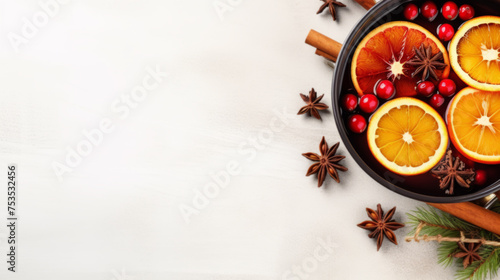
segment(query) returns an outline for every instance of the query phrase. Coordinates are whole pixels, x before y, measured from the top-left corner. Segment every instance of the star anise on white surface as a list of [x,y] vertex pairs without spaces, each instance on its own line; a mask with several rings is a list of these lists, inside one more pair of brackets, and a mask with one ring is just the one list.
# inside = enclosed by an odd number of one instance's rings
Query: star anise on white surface
[[367,236],[377,239],[377,252],[381,247],[385,236],[386,238],[394,244],[398,245],[396,236],[393,231],[406,226],[403,224],[395,222],[392,218],[396,210],[396,206],[390,210],[385,214],[385,216],[380,204],[377,204],[377,212],[369,208],[366,208],[367,214],[371,220],[365,221],[357,225],[359,227],[368,230],[373,231]]
[[326,142],[325,137],[323,137],[319,147],[321,155],[313,153],[304,153],[303,156],[313,161],[318,161],[309,168],[306,177],[317,173],[318,181],[318,187],[321,187],[323,183],[326,178],[327,173],[338,183],[340,183],[339,175],[337,170],[345,172],[349,169],[339,164],[339,162],[345,158],[346,156],[336,155],[337,150],[340,144],[341,143],[337,143],[330,148],[328,148],[328,144]]
[[318,14],[322,12],[328,7],[334,22],[336,19],[336,10],[335,6],[342,7],[346,7],[346,5],[340,2],[333,0],[323,0],[321,1],[325,2],[320,8],[317,13]]
[[297,114],[300,115],[307,113],[308,113],[310,117],[311,115],[320,120],[321,120],[321,117],[319,113],[320,110],[325,110],[329,108],[326,104],[320,102],[324,96],[324,94],[318,97],[316,92],[313,87],[312,89],[309,93],[309,97],[303,94],[299,94],[303,100],[307,105],[302,107]]

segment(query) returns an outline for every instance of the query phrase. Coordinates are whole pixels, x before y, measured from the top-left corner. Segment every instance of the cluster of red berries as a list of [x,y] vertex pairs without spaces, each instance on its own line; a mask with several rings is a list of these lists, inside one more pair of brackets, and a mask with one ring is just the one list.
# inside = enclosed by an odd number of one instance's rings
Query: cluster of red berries
[[[448,1],[442,6],[441,13],[446,20],[453,21],[458,17],[465,21],[473,18],[475,14],[475,10],[471,5],[465,4],[459,7],[453,1]],[[423,3],[420,9],[415,5],[411,3],[406,5],[404,11],[404,15],[406,19],[411,20],[415,20],[421,12],[423,17],[429,20],[429,21],[433,21],[437,16],[439,12],[437,7],[435,3],[431,1],[427,1]],[[450,41],[453,37],[455,33],[453,26],[447,23],[443,23],[438,27],[437,32],[439,38],[444,41]]]
[[[354,112],[359,107],[360,111],[367,114],[371,114],[377,110],[379,106],[379,99],[388,100],[395,96],[396,92],[394,84],[388,80],[381,80],[376,85],[374,90],[375,94],[365,94],[359,98],[354,94],[346,94],[341,97],[341,104],[343,109],[350,113]],[[456,93],[457,87],[454,81],[450,79],[444,79],[439,82],[437,86],[431,81],[423,81],[417,84],[417,92],[423,97],[430,98],[429,101],[430,105],[437,109],[441,107],[445,102],[445,97],[451,97]],[[367,120],[362,114],[353,114],[348,119],[348,126],[351,131],[355,133],[363,133],[367,127]]]
[[[375,87],[375,94],[366,94],[359,98],[353,94],[347,94],[342,97],[341,102],[342,106],[346,111],[351,112],[355,111],[359,107],[360,110],[365,113],[370,114],[374,112],[378,109],[379,105],[379,98],[384,100],[390,99],[395,96],[395,89],[394,85],[391,81],[387,80],[379,81]],[[367,126],[367,120],[363,115],[359,114],[352,114],[348,119],[348,126],[351,131],[355,133],[362,133],[366,130]]]
[[435,108],[440,108],[445,102],[445,97],[449,97],[453,96],[456,92],[457,88],[455,82],[450,79],[444,79],[439,82],[437,87],[438,93],[436,93],[436,87],[434,83],[429,81],[423,81],[417,84],[417,92],[424,97],[430,97],[429,103]]
[[[349,117],[347,123],[348,127],[352,132],[357,133],[362,133],[366,130],[367,126],[367,121],[362,115],[358,114],[354,114]],[[342,96],[341,102],[342,106],[345,110],[349,112],[353,112],[357,108],[360,101],[356,95],[352,94],[346,94]],[[377,107],[378,105],[378,99],[377,101]],[[367,105],[362,105],[365,106]]]

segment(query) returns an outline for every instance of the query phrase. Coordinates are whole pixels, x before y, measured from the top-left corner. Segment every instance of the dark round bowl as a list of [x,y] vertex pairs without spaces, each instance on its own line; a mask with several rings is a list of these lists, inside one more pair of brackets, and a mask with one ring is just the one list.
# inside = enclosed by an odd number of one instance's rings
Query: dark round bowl
[[[374,179],[387,188],[397,193],[410,198],[426,202],[437,203],[453,203],[476,200],[487,196],[500,190],[500,180],[475,192],[463,195],[447,196],[438,196],[434,194],[419,193],[408,190],[403,187],[394,184],[392,179],[383,177],[374,171],[362,158],[349,138],[347,130],[342,114],[339,101],[346,71],[350,71],[350,59],[358,44],[365,35],[375,27],[379,25],[390,21],[395,15],[400,13],[401,5],[411,1],[407,0],[385,0],[380,2],[367,12],[367,13],[355,26],[346,40],[339,55],[336,65],[333,79],[332,90],[332,96],[335,120],[340,134],[344,144],[351,155],[362,169]],[[500,2],[498,0],[492,1],[477,1],[478,5],[486,5]],[[412,177],[405,177],[410,179]]]

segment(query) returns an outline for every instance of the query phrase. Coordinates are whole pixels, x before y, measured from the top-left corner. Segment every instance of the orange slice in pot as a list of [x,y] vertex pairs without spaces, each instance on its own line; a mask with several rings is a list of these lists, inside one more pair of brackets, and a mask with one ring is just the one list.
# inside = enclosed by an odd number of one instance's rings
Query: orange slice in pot
[[450,137],[455,147],[465,156],[474,161],[487,164],[500,164],[500,92],[488,92],[479,90],[472,88],[465,88],[453,99],[449,106],[447,118]]
[[500,91],[500,17],[488,16],[473,19],[466,22],[460,27],[450,44],[450,58],[453,69],[460,78],[471,87],[487,91]]
[[448,78],[451,69],[447,51],[440,41],[434,35],[424,28],[419,25],[409,22],[396,21],[382,25],[371,32],[364,38],[358,46],[353,56],[351,72],[352,80],[359,95],[373,93],[374,88],[378,81],[386,79],[391,80],[395,85],[397,97],[412,96],[417,95],[416,88],[416,84],[421,80],[421,76],[411,77],[416,67],[405,64],[415,56],[414,48],[419,48],[422,44],[426,47],[431,46],[433,55],[440,51],[443,53],[444,61],[448,66],[441,70],[436,71],[437,76],[441,79]]
[[369,147],[375,158],[384,166],[391,171],[403,175],[416,175],[424,173],[430,170],[439,162],[446,152],[449,140],[446,125],[440,115],[434,109],[424,102],[414,98],[404,97],[391,100],[383,105],[373,114],[368,128],[367,135]]

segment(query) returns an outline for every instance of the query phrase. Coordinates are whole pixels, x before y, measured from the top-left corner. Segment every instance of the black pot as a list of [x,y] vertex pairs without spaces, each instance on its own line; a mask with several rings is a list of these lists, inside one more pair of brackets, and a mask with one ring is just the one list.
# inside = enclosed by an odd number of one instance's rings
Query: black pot
[[[371,168],[362,158],[348,136],[348,132],[340,107],[340,97],[346,71],[350,71],[350,59],[358,44],[368,32],[375,27],[392,20],[396,14],[401,13],[401,5],[411,1],[405,0],[384,0],[373,7],[367,13],[357,24],[346,40],[338,57],[333,79],[332,94],[335,121],[344,144],[351,155],[362,169],[374,179],[387,188],[397,193],[410,198],[426,202],[437,203],[455,203],[480,199],[500,190],[500,180],[475,192],[463,195],[445,196],[439,196],[434,193],[414,192],[392,183],[390,178],[385,178],[381,176]],[[498,11],[500,0],[492,1],[476,1],[473,5],[478,5],[484,9],[492,9]],[[492,5],[496,8],[491,7]]]

